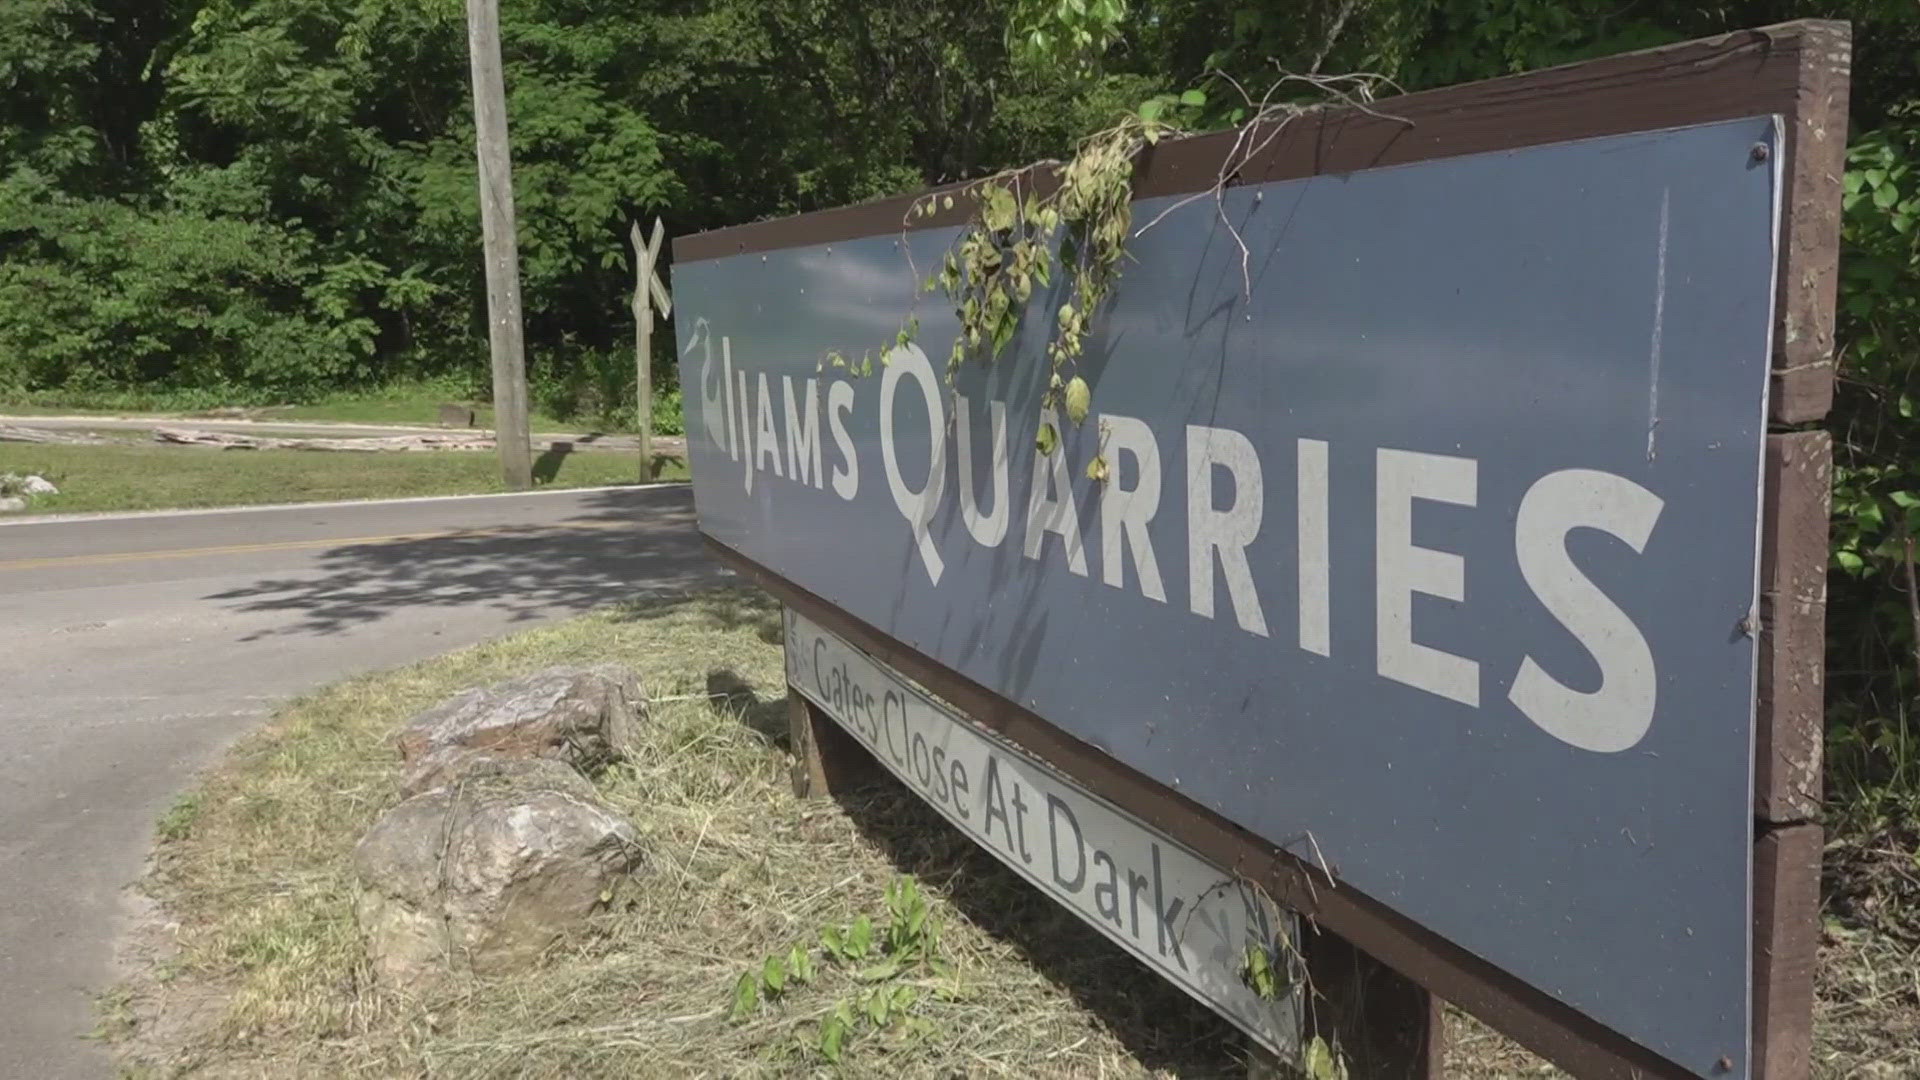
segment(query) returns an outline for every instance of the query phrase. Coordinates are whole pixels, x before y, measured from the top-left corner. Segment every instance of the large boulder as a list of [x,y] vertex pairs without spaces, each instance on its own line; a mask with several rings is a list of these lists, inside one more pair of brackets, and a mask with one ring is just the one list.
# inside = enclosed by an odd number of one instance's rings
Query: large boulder
[[644,858],[631,824],[597,800],[591,785],[569,766],[556,760],[475,755],[453,782],[419,793],[393,807],[375,823],[354,851],[354,865],[360,887],[355,910],[377,978],[396,987],[416,985],[453,969],[493,976],[527,967],[599,908]]
[[411,794],[434,786],[472,752],[483,751],[502,756],[553,758],[589,774],[624,755],[632,745],[638,724],[644,719],[645,698],[634,671],[618,664],[589,667],[557,667],[488,687],[469,689],[415,717],[395,739],[407,769],[402,788]]

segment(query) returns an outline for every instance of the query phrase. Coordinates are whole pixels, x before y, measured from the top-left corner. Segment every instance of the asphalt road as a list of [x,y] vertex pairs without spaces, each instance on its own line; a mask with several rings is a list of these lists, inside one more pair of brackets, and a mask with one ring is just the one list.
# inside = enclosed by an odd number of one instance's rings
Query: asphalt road
[[285,698],[351,674],[398,665],[649,591],[672,591],[720,577],[694,534],[690,488],[674,486],[0,523],[0,1075],[58,1080],[110,1075],[106,1057],[80,1037],[94,1025],[89,996],[111,984],[113,944],[124,909],[123,888],[140,875],[156,819],[196,772]]

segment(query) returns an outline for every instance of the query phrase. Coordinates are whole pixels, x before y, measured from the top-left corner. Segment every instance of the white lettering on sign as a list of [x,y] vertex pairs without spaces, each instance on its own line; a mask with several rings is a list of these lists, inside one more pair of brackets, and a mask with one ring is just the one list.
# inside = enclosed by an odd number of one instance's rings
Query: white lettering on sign
[[1325,441],[1302,438],[1297,440],[1297,475],[1298,581],[1299,599],[1298,628],[1300,649],[1323,656],[1331,656],[1330,567],[1328,493],[1328,445]]
[[783,379],[787,446],[788,475],[794,480],[818,488],[824,483],[821,467],[822,453],[818,420],[819,400],[817,379],[804,380],[804,398],[796,399],[794,379],[787,375]]
[[990,424],[990,471],[992,490],[992,512],[986,516],[980,512],[975,485],[970,404],[966,396],[955,393],[954,397],[956,448],[958,462],[962,519],[973,539],[984,547],[997,547],[1007,535],[1010,514],[1005,403],[996,400],[989,402]]
[[782,449],[775,427],[774,411],[767,374],[761,371],[757,383],[758,403],[756,431],[756,448],[754,452],[754,467],[763,470],[768,467],[763,462],[771,462],[771,470],[775,476],[784,476],[781,457]]
[[1417,592],[1456,602],[1465,601],[1465,560],[1457,554],[1418,546],[1413,542],[1413,501],[1419,499],[1473,508],[1476,499],[1477,466],[1471,459],[1382,448],[1377,452],[1376,507],[1376,567],[1377,671],[1382,676],[1473,707],[1479,703],[1479,670],[1475,662],[1413,640],[1412,595]]
[[843,380],[837,380],[829,387],[828,408],[830,427],[841,462],[835,466],[832,484],[835,493],[845,500],[851,501],[856,497],[859,483],[858,461],[852,440],[846,428],[845,418],[854,406],[854,392],[851,384]]
[[[1252,443],[1241,433],[1223,428],[1191,426],[1187,428],[1187,456],[1190,608],[1194,613],[1212,619],[1214,612],[1214,570],[1216,553],[1240,627],[1249,632],[1265,637],[1268,632],[1245,551],[1259,533],[1264,513],[1264,490],[1260,463]],[[1231,478],[1233,494],[1226,508],[1216,508],[1213,491],[1216,468]]]
[[[1159,507],[1161,492],[1161,467],[1159,449],[1149,426],[1139,419],[1106,413],[1100,421],[1112,476],[1100,498],[1102,545],[1102,579],[1107,585],[1124,589],[1124,552],[1130,547],[1140,593],[1163,604],[1167,599],[1148,528]],[[1132,487],[1123,486],[1122,478],[1129,463],[1138,476]]]
[[1277,1053],[1289,1058],[1299,1050],[1301,1015],[1297,988],[1269,1001],[1254,993],[1243,976],[1249,947],[1265,949],[1278,972],[1294,950],[1279,943],[1296,935],[1296,922],[1233,874],[1218,869],[1161,833],[930,698],[897,674],[804,617],[787,612],[785,646],[788,682],[833,718],[921,798],[1006,865],[1167,979]]
[[[883,463],[895,505],[908,522],[924,566],[932,582],[937,585],[944,571],[944,563],[929,535],[929,525],[941,501],[945,477],[945,420],[937,380],[927,357],[917,344],[890,349],[884,363],[880,394],[880,421]],[[897,457],[895,434],[895,399],[901,380],[910,377],[919,385],[926,407],[930,455],[927,480],[918,492],[906,484]]]
[[[1041,558],[1046,533],[1052,532],[1060,536],[1064,544],[1068,569],[1083,577],[1087,575],[1087,567],[1065,452],[1035,454],[1031,490],[1031,499],[1023,549],[1026,558],[1036,560]],[[1041,410],[1042,424],[1060,428],[1056,411],[1049,407]]]
[[1601,686],[1590,694],[1573,690],[1546,673],[1530,656],[1524,659],[1509,693],[1510,701],[1545,731],[1574,746],[1598,752],[1617,752],[1637,744],[1652,724],[1657,690],[1654,661],[1646,640],[1628,616],[1581,572],[1565,550],[1565,537],[1575,527],[1603,530],[1628,544],[1635,553],[1642,552],[1665,504],[1639,484],[1597,470],[1571,469],[1548,474],[1533,485],[1523,498],[1515,519],[1516,552],[1523,577],[1545,607],[1584,645],[1602,670]]
[[[1245,434],[1224,427],[1186,426],[1183,462],[1167,463],[1154,429],[1139,418],[1111,414],[1087,420],[1099,439],[1062,438],[1050,454],[1035,454],[1026,497],[1010,489],[1008,405],[986,399],[986,449],[977,453],[979,402],[954,393],[949,417],[935,370],[917,344],[889,350],[876,395],[856,379],[832,379],[826,386],[825,414],[832,455],[824,449],[818,381],[783,378],[783,408],[775,409],[767,375],[735,365],[731,340],[698,324],[687,349],[702,348],[700,416],[715,449],[741,463],[749,493],[758,472],[854,501],[859,491],[861,451],[849,424],[857,410],[878,407],[879,453],[894,506],[906,522],[917,559],[937,587],[946,565],[932,524],[952,497],[965,530],[958,540],[996,549],[1017,529],[1024,557],[1090,576],[1082,528],[1098,528],[1099,582],[1164,604],[1169,600],[1153,529],[1167,505],[1185,513],[1185,523],[1159,527],[1161,545],[1186,539],[1187,609],[1196,617],[1214,619],[1222,591],[1241,631],[1266,638],[1270,629],[1255,579],[1269,494],[1260,455]],[[1510,511],[1519,575],[1543,608],[1592,657],[1602,676],[1596,690],[1571,687],[1532,656],[1486,657],[1418,632],[1415,596],[1469,606],[1468,554],[1419,540],[1416,519],[1439,525],[1415,504],[1439,504],[1436,515],[1503,512],[1479,505],[1478,462],[1470,457],[1379,447],[1373,452],[1373,674],[1462,706],[1482,708],[1482,674],[1514,672],[1504,694],[1488,689],[1539,730],[1582,750],[1612,754],[1639,744],[1654,722],[1659,674],[1648,640],[1632,618],[1575,563],[1564,542],[1574,529],[1596,529],[1643,553],[1662,514],[1662,498],[1629,479],[1601,470],[1565,469],[1539,477]],[[1297,648],[1331,658],[1339,610],[1333,591],[1335,444],[1305,437],[1293,439]],[[901,425],[895,407],[911,385],[926,408],[927,475],[905,475],[897,439],[921,440],[918,420]],[[1065,429],[1055,409],[1044,408],[1014,430]],[[1095,452],[1107,457],[1107,481],[1074,484]],[[1165,491],[1168,475],[1185,482],[1185,494]],[[1082,516],[1083,498],[1099,502]]]

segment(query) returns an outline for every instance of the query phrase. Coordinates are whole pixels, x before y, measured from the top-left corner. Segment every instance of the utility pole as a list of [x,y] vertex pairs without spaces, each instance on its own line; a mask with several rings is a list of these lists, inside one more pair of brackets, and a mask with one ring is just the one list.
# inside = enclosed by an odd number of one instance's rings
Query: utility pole
[[654,479],[651,412],[652,398],[650,345],[656,305],[662,318],[669,317],[671,310],[671,299],[657,274],[657,262],[664,235],[663,223],[656,216],[650,238],[643,243],[641,228],[637,220],[631,224],[630,238],[633,249],[636,283],[631,305],[636,329],[636,422],[641,466],[640,481],[645,482]]
[[466,0],[487,292],[496,440],[506,488],[523,491],[532,485],[528,406],[508,128],[499,35],[498,0]]

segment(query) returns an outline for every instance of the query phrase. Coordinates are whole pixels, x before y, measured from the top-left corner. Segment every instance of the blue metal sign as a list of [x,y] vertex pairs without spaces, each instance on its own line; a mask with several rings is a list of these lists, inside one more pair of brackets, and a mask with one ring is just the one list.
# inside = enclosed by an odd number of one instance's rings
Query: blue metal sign
[[[862,378],[821,363],[890,342],[954,231],[939,229],[678,264],[675,274],[691,461],[701,528],[729,547],[1355,887],[1703,1077],[1747,1073],[1757,530],[1777,218],[1773,119],[1760,118],[1248,187],[1177,208],[1139,237],[1079,371],[1093,385],[1093,412],[1080,426],[1041,413],[1044,336],[1056,297],[1040,297],[1005,358],[945,375],[955,318],[921,302],[919,340]],[[1063,433],[1051,455],[1033,445],[1043,420]],[[1150,222],[1175,200],[1137,202],[1135,222]],[[1111,466],[1106,481],[1088,479],[1096,454]]]

